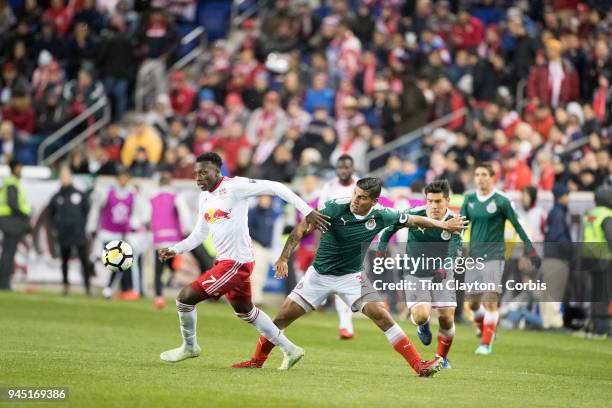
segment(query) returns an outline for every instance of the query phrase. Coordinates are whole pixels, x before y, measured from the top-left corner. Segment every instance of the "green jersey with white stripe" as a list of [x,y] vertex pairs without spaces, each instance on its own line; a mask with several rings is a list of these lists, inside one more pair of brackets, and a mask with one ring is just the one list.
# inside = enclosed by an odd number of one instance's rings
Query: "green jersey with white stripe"
[[470,222],[471,229],[470,240],[470,254],[471,258],[483,257],[487,260],[501,260],[504,256],[504,232],[506,219],[510,221],[521,239],[525,244],[527,252],[534,249],[529,238],[520,224],[518,217],[509,198],[495,189],[488,195],[483,197],[474,192],[467,194],[461,209],[461,215],[466,217]]
[[359,216],[352,213],[350,209],[350,198],[344,198],[325,202],[323,207],[318,211],[331,218],[331,225],[328,231],[322,235],[313,266],[319,274],[340,276],[364,271],[363,260],[365,253],[364,249],[368,247],[376,235],[385,228],[407,221],[407,216],[399,211],[379,205],[374,206],[366,216]]
[[[460,234],[452,234],[447,231],[435,228],[431,228],[411,227],[408,232],[408,239],[406,245],[406,254],[412,258],[422,258],[422,263],[419,263],[416,270],[403,270],[404,275],[411,275],[419,277],[430,277],[434,276],[436,270],[443,268],[450,263],[454,261],[456,257],[460,255],[462,243]],[[384,230],[380,238],[379,250],[383,252],[392,235],[403,227],[397,224]],[[413,215],[432,218],[427,213],[427,206],[420,206],[409,210],[408,214]],[[456,216],[448,209],[442,221],[446,221]]]

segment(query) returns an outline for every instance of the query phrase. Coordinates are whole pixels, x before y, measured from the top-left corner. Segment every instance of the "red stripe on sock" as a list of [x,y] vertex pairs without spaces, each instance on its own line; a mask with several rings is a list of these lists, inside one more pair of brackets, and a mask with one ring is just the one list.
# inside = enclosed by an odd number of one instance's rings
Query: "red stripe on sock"
[[485,315],[481,315],[474,318],[474,322],[478,329],[481,333],[483,332],[484,316]]
[[493,323],[484,323],[483,325],[483,329],[481,343],[482,344],[490,345],[493,336],[496,330],[496,325]]
[[254,359],[261,362],[265,362],[273,348],[275,347],[273,343],[263,336],[260,336],[254,353],[253,358]]
[[454,336],[446,336],[438,335],[437,355],[444,358],[447,357],[447,356],[452,344]]
[[404,358],[414,370],[418,373],[418,367],[421,360],[421,357],[416,349],[412,343],[406,335],[393,345],[394,349],[400,354],[404,357]]

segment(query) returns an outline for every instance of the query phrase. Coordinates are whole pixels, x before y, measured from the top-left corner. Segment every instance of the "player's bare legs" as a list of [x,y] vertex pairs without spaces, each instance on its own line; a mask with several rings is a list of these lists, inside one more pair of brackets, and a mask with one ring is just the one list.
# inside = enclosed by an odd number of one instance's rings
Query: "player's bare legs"
[[401,328],[385,308],[383,302],[369,302],[363,307],[362,312],[376,324],[384,333],[390,343],[394,348],[409,364],[420,376],[427,377],[434,375],[441,367],[442,358],[437,358],[431,361],[423,361],[420,355],[412,343]]
[[[450,364],[448,361],[447,356],[453,341],[455,331],[454,318],[455,307],[442,307],[437,309],[439,315],[438,319],[439,323],[437,350],[436,355],[443,358],[443,368],[450,368]],[[429,326],[429,322],[432,308],[431,303],[420,303],[410,308],[410,318],[413,323],[418,326],[418,331],[419,337],[425,345],[431,344],[432,336]],[[428,342],[423,341],[424,334],[428,334]]]
[[160,358],[165,361],[172,362],[178,362],[189,358],[198,357],[201,353],[201,349],[197,342],[196,332],[197,322],[197,313],[195,309],[196,304],[206,299],[206,295],[195,290],[189,285],[184,287],[179,293],[176,299],[176,305],[180,323],[180,329],[183,342],[181,346],[161,353]]
[[481,294],[475,294],[473,295],[468,295],[467,299],[469,303],[469,307],[473,314],[473,320],[476,327],[477,333],[477,338],[482,336],[483,325],[485,310],[481,302]]
[[[280,310],[277,314],[273,321],[273,323],[281,332],[300,317],[306,314],[306,310],[289,298],[286,298]],[[259,339],[254,353],[251,360],[234,364],[233,368],[262,368],[270,353],[276,344],[270,341],[267,337],[262,335]]]

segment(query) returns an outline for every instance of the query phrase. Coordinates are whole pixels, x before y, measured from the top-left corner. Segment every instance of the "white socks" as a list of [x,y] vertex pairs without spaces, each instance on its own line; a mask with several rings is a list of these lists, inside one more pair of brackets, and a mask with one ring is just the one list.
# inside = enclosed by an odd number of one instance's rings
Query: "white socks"
[[190,305],[182,303],[176,300],[176,304],[179,317],[181,334],[185,348],[192,349],[197,345],[196,331],[197,319],[197,313],[194,305]]
[[393,346],[400,340],[406,337],[406,335],[402,328],[396,322],[391,328],[384,332],[385,335],[390,344]]
[[273,322],[267,314],[256,307],[255,307],[248,313],[244,314],[240,313],[235,313],[238,317],[246,322],[251,324],[266,338],[272,343],[280,348],[283,352],[288,353],[295,350],[295,346]]
[[493,311],[485,311],[484,316],[484,324],[492,324],[497,325],[499,318],[499,312],[497,311],[491,312]]
[[346,329],[350,334],[354,333],[352,321],[353,313],[350,308],[340,297],[336,295],[335,297],[335,306],[340,320],[339,327],[341,329]]

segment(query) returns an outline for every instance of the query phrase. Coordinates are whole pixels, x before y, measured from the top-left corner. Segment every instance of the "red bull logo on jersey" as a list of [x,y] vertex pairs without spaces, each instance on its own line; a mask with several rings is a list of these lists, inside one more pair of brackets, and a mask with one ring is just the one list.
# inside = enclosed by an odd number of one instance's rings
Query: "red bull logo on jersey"
[[230,212],[222,211],[224,210],[216,209],[213,208],[204,213],[204,220],[209,224],[213,224],[219,220],[222,219],[230,219]]

